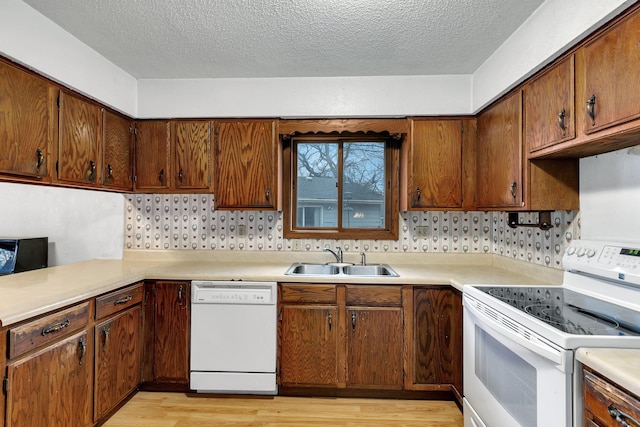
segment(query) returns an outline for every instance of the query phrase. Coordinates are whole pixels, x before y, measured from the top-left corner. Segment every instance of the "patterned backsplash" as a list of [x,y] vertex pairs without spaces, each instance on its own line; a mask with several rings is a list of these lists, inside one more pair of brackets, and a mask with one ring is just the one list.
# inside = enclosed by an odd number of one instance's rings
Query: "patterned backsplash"
[[[327,246],[333,247],[338,244],[346,251],[391,252],[442,252],[465,253],[493,253],[550,267],[561,268],[561,260],[565,245],[574,238],[580,238],[579,211],[552,211],[553,229],[546,231],[535,228],[520,227],[512,230],[507,224],[507,212],[436,212],[403,212],[400,216],[400,236],[398,241],[375,240],[287,239],[283,237],[282,213],[273,211],[215,211],[211,194],[132,194],[126,196],[125,249],[171,250],[178,249],[239,250],[320,251]],[[537,213],[520,213],[520,223],[537,223]],[[427,237],[417,237],[416,226],[427,226]]]

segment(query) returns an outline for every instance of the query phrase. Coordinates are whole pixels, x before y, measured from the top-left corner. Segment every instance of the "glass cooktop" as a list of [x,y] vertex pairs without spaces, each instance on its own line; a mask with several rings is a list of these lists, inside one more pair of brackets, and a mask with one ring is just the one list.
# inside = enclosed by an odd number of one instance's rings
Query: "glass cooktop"
[[640,336],[640,314],[636,311],[573,291],[560,287],[503,287],[477,286],[476,288],[544,322],[565,333],[579,335],[630,336]]

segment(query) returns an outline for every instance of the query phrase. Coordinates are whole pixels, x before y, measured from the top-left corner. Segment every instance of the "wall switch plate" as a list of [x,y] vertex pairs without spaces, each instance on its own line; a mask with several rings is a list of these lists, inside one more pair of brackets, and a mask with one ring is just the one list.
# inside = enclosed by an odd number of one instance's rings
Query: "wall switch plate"
[[238,224],[237,231],[238,229],[238,235],[239,237],[243,237],[246,236],[246,225],[244,224]]
[[416,237],[424,238],[428,237],[428,231],[429,227],[427,226],[416,226],[415,229],[416,233]]
[[301,249],[301,241],[298,239],[293,239],[292,249],[296,251],[300,251]]

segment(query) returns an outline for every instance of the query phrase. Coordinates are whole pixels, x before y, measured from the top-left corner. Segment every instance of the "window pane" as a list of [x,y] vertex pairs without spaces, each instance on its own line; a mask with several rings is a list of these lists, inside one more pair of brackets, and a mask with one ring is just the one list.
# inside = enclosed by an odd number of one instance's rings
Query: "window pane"
[[342,224],[344,228],[385,228],[385,142],[344,142],[343,147],[343,203]]
[[297,171],[296,204],[297,208],[296,227],[337,228],[338,187],[337,189],[338,165],[338,144],[321,142],[299,142],[297,146]]

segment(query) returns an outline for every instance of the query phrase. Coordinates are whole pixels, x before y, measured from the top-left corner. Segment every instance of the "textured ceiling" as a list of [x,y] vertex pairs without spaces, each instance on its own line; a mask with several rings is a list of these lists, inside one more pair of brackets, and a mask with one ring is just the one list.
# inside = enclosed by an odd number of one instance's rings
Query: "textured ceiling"
[[54,0],[23,0],[27,3],[136,78],[302,77],[467,74],[473,73],[544,0]]

